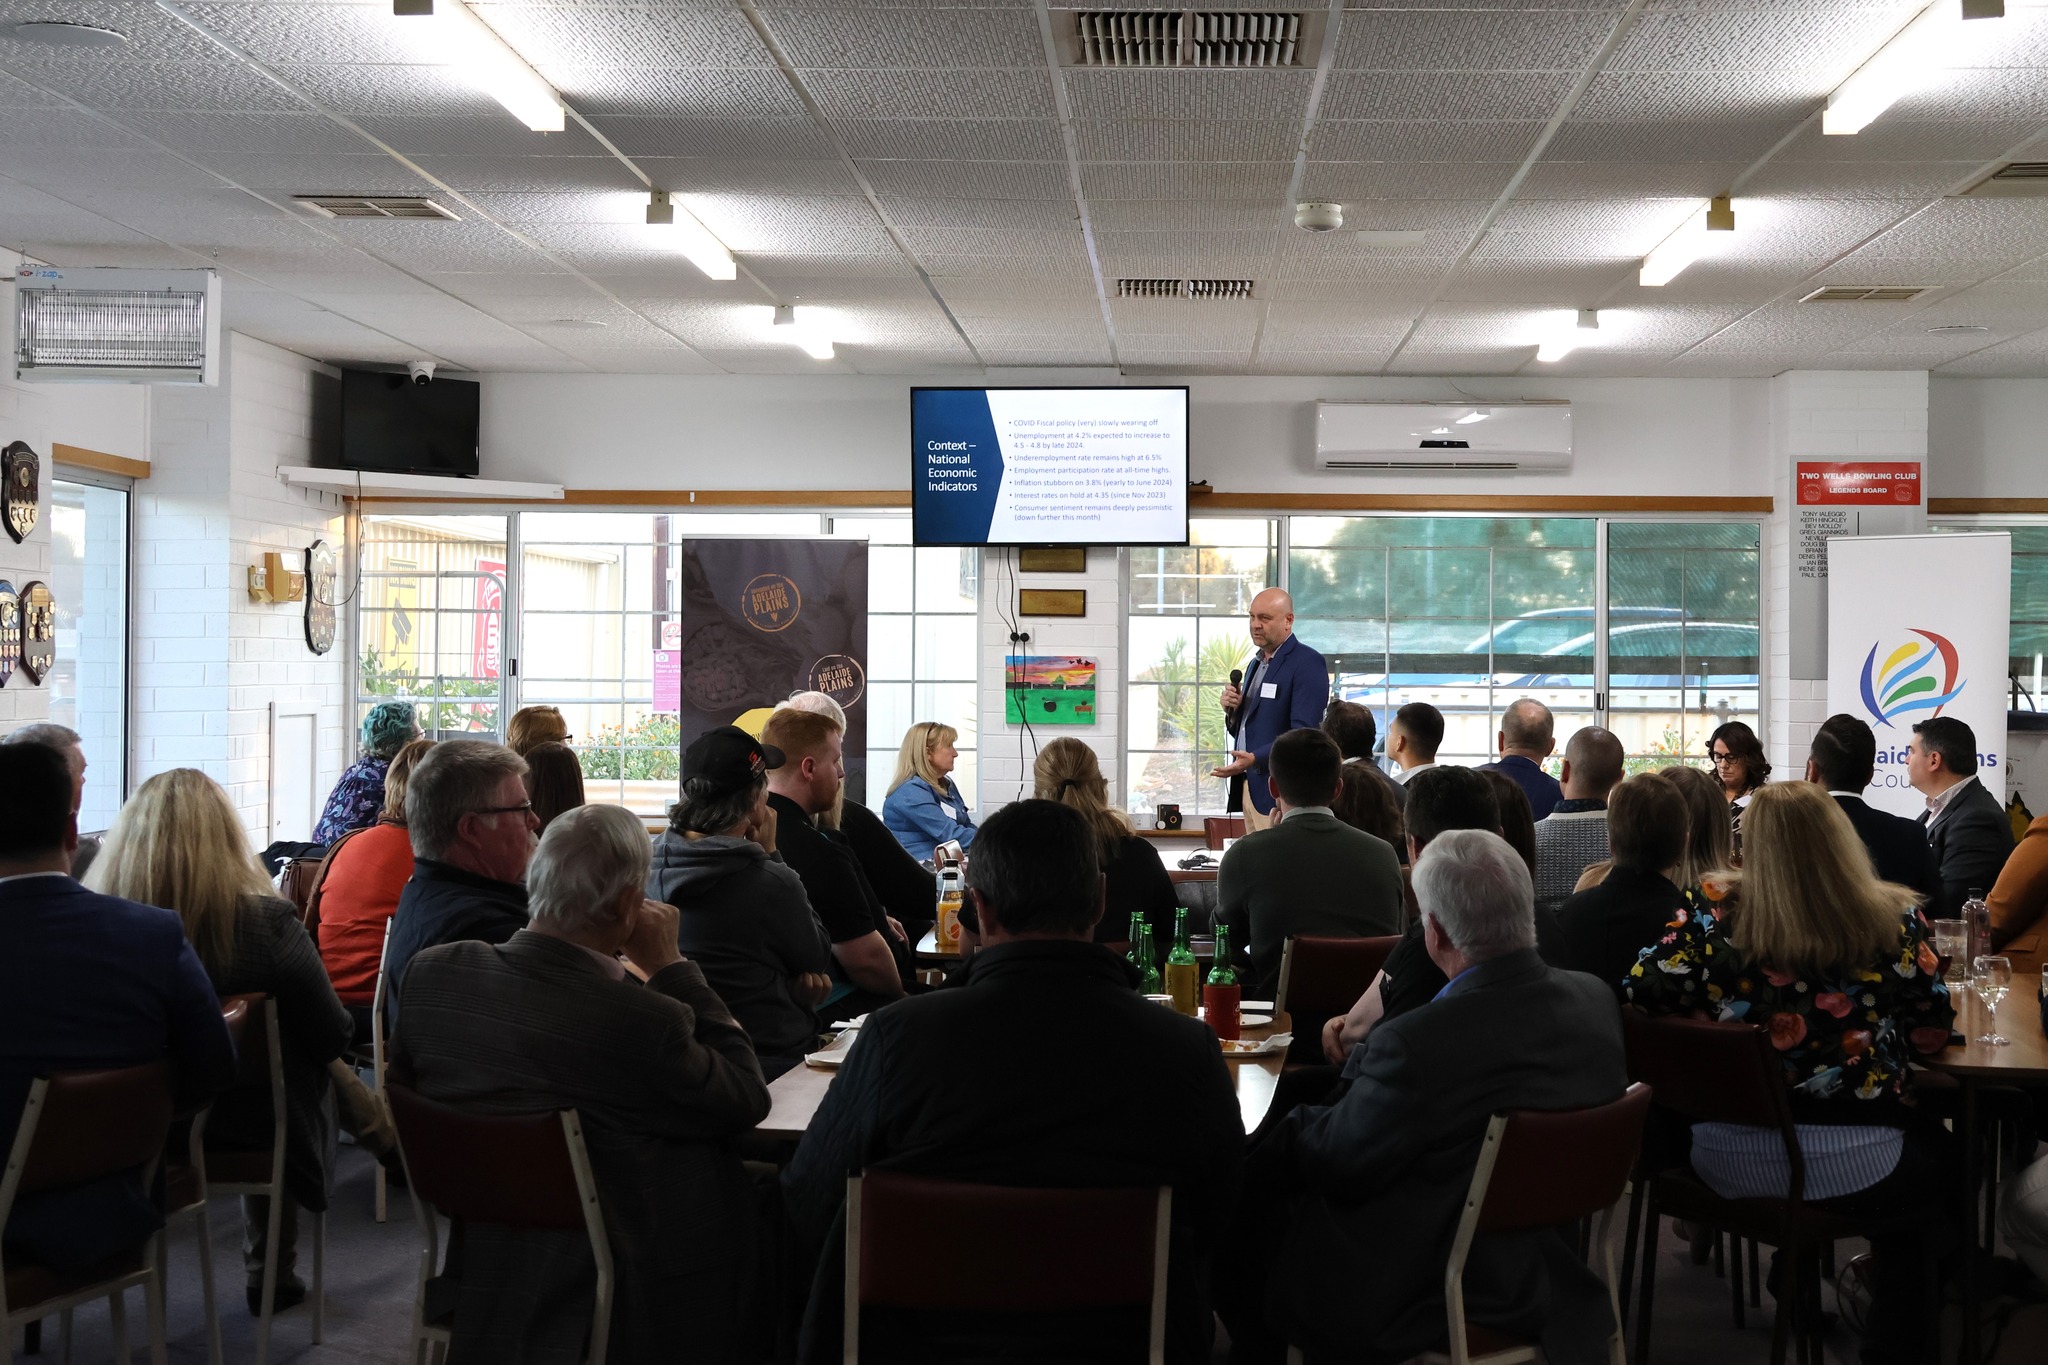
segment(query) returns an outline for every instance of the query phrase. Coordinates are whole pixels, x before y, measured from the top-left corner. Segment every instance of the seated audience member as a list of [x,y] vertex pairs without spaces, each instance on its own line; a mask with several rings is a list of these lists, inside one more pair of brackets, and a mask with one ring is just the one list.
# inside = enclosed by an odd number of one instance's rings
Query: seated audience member
[[384,782],[390,759],[409,742],[421,736],[413,705],[407,702],[384,702],[371,707],[361,725],[362,756],[341,774],[313,831],[313,843],[329,847],[347,832],[374,824],[384,804]]
[[[181,767],[150,778],[122,808],[87,879],[94,890],[176,911],[218,995],[266,993],[276,1002],[286,1100],[286,1203],[280,1214],[275,1307],[286,1309],[303,1300],[306,1288],[295,1276],[297,1207],[324,1212],[330,1195],[338,1121],[333,1069],[353,1038],[354,1023],[338,998],[294,905],[278,897],[251,850],[240,816],[221,787],[200,771]],[[234,1090],[216,1102],[205,1133],[210,1144],[269,1150],[275,1126],[268,1088]],[[269,1211],[267,1198],[250,1196],[243,1199],[246,1227],[244,1254],[249,1310],[259,1313]]]
[[519,708],[511,717],[506,727],[506,746],[523,758],[537,745],[550,742],[566,744],[572,737],[568,731],[565,718],[556,706],[537,705]]
[[[1395,1017],[1431,1000],[1447,981],[1428,953],[1418,912],[1408,917],[1403,936],[1370,986],[1345,1016],[1331,1019],[1322,1028],[1324,1052],[1330,1063],[1341,1065],[1382,1019]],[[1444,767],[1416,776],[1410,788],[1406,826],[1411,880],[1415,860],[1441,833],[1457,829],[1479,829],[1499,834],[1501,817],[1494,786],[1486,774],[1462,767]],[[1315,1026],[1304,1019],[1296,1028]]]
[[[1862,1358],[1866,1362],[1934,1361],[1940,1283],[1921,1253],[1940,1239],[1911,1219],[1916,1209],[1941,1206],[1951,1172],[1940,1122],[1912,1106],[1912,1063],[1946,1048],[1954,1013],[1912,892],[1877,879],[1848,819],[1819,786],[1793,781],[1757,790],[1743,818],[1744,867],[1719,878],[1725,896],[1712,919],[1692,919],[1673,928],[1623,979],[1625,1001],[1649,1012],[1762,1023],[1777,1045],[1800,1134],[1807,1201],[1823,1209],[1891,1218],[1891,1230],[1873,1238],[1872,1294]],[[1725,1198],[1784,1197],[1791,1177],[1778,1132],[1702,1122],[1692,1128],[1691,1164],[1703,1182]]]
[[801,878],[777,854],[777,818],[768,801],[767,775],[784,762],[782,752],[728,725],[701,734],[684,752],[681,799],[670,811],[670,827],[655,843],[646,890],[648,897],[675,906],[679,913],[679,946],[747,1032],[764,1075],[771,1080],[797,1065],[817,1040],[816,1006],[830,992],[830,939],[808,903]]
[[1524,697],[1511,703],[1504,711],[1497,741],[1501,758],[1483,768],[1504,773],[1522,790],[1529,804],[1533,821],[1546,818],[1563,797],[1560,782],[1545,771],[1541,764],[1555,751],[1554,718],[1549,708],[1539,700]]
[[1368,766],[1347,761],[1341,766],[1339,790],[1331,805],[1332,813],[1345,824],[1387,842],[1394,850],[1398,860],[1405,857],[1405,837],[1402,810],[1405,800],[1405,789]]
[[1141,915],[1150,928],[1162,954],[1170,943],[1178,900],[1171,879],[1151,843],[1133,833],[1127,819],[1109,805],[1107,784],[1094,751],[1078,738],[1062,737],[1051,741],[1040,751],[1034,765],[1034,797],[1077,809],[1098,838],[1097,859],[1104,878],[1104,911],[1095,929],[1097,942],[1127,941],[1133,914]]
[[[839,1359],[843,1198],[848,1173],[868,1166],[964,1181],[1021,1186],[1172,1186],[1173,1220],[1166,1359],[1181,1365],[1208,1361],[1211,1335],[1206,1264],[1236,1195],[1244,1135],[1233,1088],[1213,1033],[1136,995],[1129,965],[1090,942],[1103,903],[1097,833],[1080,812],[1035,799],[1010,804],[988,818],[967,865],[968,893],[985,941],[966,983],[894,1005],[870,1019],[811,1123],[782,1181],[803,1267],[825,1255],[804,1324],[804,1360]],[[863,1326],[863,1359],[1094,1361],[1128,1342],[1094,1313],[1078,1319],[1026,1313],[989,1318],[941,1312],[897,1319],[870,1309]],[[931,1267],[933,1273],[971,1273],[971,1268]],[[1141,1355],[1144,1323],[1133,1323]]]
[[1609,857],[1605,798],[1624,775],[1624,753],[1621,743],[1609,730],[1591,725],[1576,731],[1567,744],[1561,788],[1564,795],[1550,814],[1535,823],[1536,872],[1536,901],[1539,916],[1554,914],[1588,867]]
[[[609,1361],[626,1365],[683,1359],[729,1365],[745,1362],[748,1313],[760,1293],[755,1203],[746,1173],[727,1145],[766,1116],[770,1102],[748,1038],[695,964],[679,955],[677,911],[641,894],[649,872],[649,843],[640,819],[619,806],[595,805],[568,812],[551,825],[531,860],[531,925],[501,944],[458,942],[423,950],[402,983],[404,1027],[396,1038],[392,1077],[438,1103],[481,1114],[529,1114],[573,1107],[579,1112],[615,1261]],[[453,1361],[581,1361],[591,1317],[593,1269],[584,1230],[534,1232],[468,1225],[451,1241]],[[629,979],[620,952],[647,980]]]
[[1997,1224],[1998,1234],[2032,1275],[2037,1285],[2048,1286],[2048,1155],[2036,1160],[2002,1183],[1999,1190]]
[[1812,740],[1805,770],[1805,780],[1821,785],[1842,809],[1867,851],[1878,879],[1907,887],[1921,896],[1921,905],[1931,914],[1938,914],[1944,899],[1940,871],[1925,834],[1913,821],[1870,807],[1862,794],[1873,779],[1877,745],[1871,726],[1853,715],[1836,714],[1823,723]]
[[1525,791],[1508,775],[1496,767],[1478,769],[1492,786],[1501,812],[1500,834],[1524,861],[1534,877],[1536,868],[1535,821]]
[[1333,697],[1326,708],[1321,727],[1337,745],[1347,765],[1359,767],[1378,779],[1399,808],[1405,798],[1405,789],[1380,767],[1374,755],[1377,739],[1377,725],[1372,709],[1362,704]]
[[[936,918],[936,881],[933,873],[911,855],[870,807],[846,798],[844,784],[832,810],[816,816],[818,828],[841,833],[890,918],[899,924],[905,941],[914,945],[932,928]],[[816,691],[798,691],[779,707],[812,712],[834,719],[844,737],[847,725],[844,709],[828,694]]]
[[1686,907],[1685,895],[1667,876],[1680,860],[1687,838],[1686,807],[1675,786],[1655,774],[1644,774],[1624,780],[1611,792],[1606,813],[1612,857],[1609,873],[1598,885],[1568,897],[1558,912],[1553,942],[1545,944],[1545,957],[1556,968],[1587,973],[1614,990],[1642,953]]
[[2006,862],[1988,898],[1993,949],[2039,958],[2048,948],[2048,866],[2048,814],[2034,819]]
[[1399,708],[1389,726],[1386,749],[1387,755],[1397,766],[1392,779],[1405,786],[1414,776],[1437,766],[1436,757],[1445,733],[1445,721],[1439,710],[1428,703],[1412,702]]
[[[235,1054],[210,980],[175,913],[89,891],[70,876],[77,840],[72,776],[62,753],[39,742],[14,740],[0,747],[0,1038],[0,1169],[11,1151],[33,1079],[59,1071],[120,1068],[168,1059],[180,1108],[199,1108],[230,1084],[236,1072]],[[10,1276],[29,1263],[60,1272],[81,1271],[141,1246],[163,1225],[157,1206],[138,1173],[19,1197],[3,1230]]]
[[541,833],[562,813],[586,804],[583,773],[578,754],[566,745],[555,741],[547,741],[534,746],[523,755],[527,764],[524,785]]
[[782,765],[768,773],[769,806],[775,812],[777,849],[803,882],[807,900],[830,937],[835,986],[824,1002],[827,1021],[857,1016],[905,994],[905,977],[910,968],[908,945],[897,932],[846,840],[836,832],[819,829],[814,818],[832,809],[844,782],[841,728],[828,716],[785,708],[772,714],[763,731],[762,742],[785,755]]
[[1247,992],[1269,1000],[1277,983],[1286,938],[1300,934],[1366,937],[1399,933],[1403,919],[1400,868],[1389,843],[1339,821],[1329,808],[1339,785],[1342,761],[1335,744],[1320,730],[1296,729],[1275,739],[1267,761],[1276,823],[1232,843],[1218,871],[1218,919],[1248,946],[1252,975]]
[[1753,795],[1767,783],[1772,767],[1765,755],[1762,742],[1749,725],[1740,721],[1728,721],[1717,727],[1709,736],[1707,750],[1728,809],[1736,851],[1740,852],[1743,814]]
[[523,785],[525,763],[512,749],[483,740],[449,740],[438,743],[418,762],[407,788],[408,833],[415,860],[414,872],[402,892],[392,922],[385,967],[389,974],[386,1027],[395,1030],[401,983],[413,956],[424,948],[465,939],[501,944],[527,924],[528,904],[524,876],[536,841],[537,823]]
[[406,798],[412,770],[436,741],[417,738],[392,758],[385,779],[385,802],[377,824],[345,836],[329,850],[309,903],[308,916],[317,926],[319,951],[335,991],[355,1021],[357,1046],[371,1042],[370,1016],[387,930],[415,864],[408,828]]
[[1937,864],[1944,892],[1939,917],[1958,915],[1972,888],[1984,893],[1993,888],[2013,847],[2011,824],[2000,797],[1977,778],[1978,752],[1973,730],[1959,719],[1939,716],[1914,725],[1908,748],[1908,774],[1912,785],[1925,796],[1927,808],[1919,820]]
[[[5,744],[38,743],[57,751],[64,757],[71,775],[74,813],[81,810],[87,764],[81,735],[68,727],[45,720],[22,725],[7,736]],[[82,878],[99,851],[100,838],[81,835],[71,871],[73,877]]]
[[889,830],[912,856],[923,861],[932,861],[938,843],[956,842],[964,849],[971,845],[976,831],[973,818],[951,775],[957,760],[957,730],[937,722],[918,722],[907,730],[883,807],[883,819]]
[[[1235,1365],[1278,1363],[1290,1343],[1312,1360],[1398,1362],[1444,1343],[1443,1264],[1490,1118],[1507,1109],[1565,1110],[1611,1103],[1628,1085],[1617,1005],[1605,984],[1546,966],[1535,950],[1532,880],[1520,857],[1495,833],[1460,829],[1436,836],[1412,866],[1427,952],[1448,982],[1425,1008],[1381,1024],[1344,1066],[1349,1086],[1333,1104],[1298,1107],[1278,1122],[1249,1158],[1244,1226],[1232,1232],[1233,1262],[1217,1277]],[[1599,1361],[1615,1327],[1605,1287],[1578,1253],[1569,1229],[1479,1237],[1464,1272],[1465,1315],[1472,1324],[1537,1340],[1550,1361]]]
[[1675,787],[1687,809],[1687,841],[1672,879],[1695,907],[1704,899],[1699,894],[1700,883],[1711,872],[1734,866],[1733,834],[1722,789],[1717,779],[1701,769],[1687,765],[1674,765],[1657,770],[1657,774]]

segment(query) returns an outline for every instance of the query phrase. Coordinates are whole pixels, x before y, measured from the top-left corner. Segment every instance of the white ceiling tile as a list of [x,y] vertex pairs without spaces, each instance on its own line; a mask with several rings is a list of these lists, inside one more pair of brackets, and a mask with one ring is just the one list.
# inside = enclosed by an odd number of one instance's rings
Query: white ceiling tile
[[1310,155],[1318,161],[1363,162],[1483,162],[1518,161],[1532,148],[1542,128],[1541,122],[1415,120],[1411,121],[1324,121],[1317,124],[1310,142]]
[[1076,122],[1074,130],[1080,160],[1093,162],[1276,161],[1291,157],[1300,143],[1299,123],[1189,120],[1137,120],[1109,122]]
[[996,118],[952,121],[933,118],[894,118],[856,114],[837,118],[834,127],[854,158],[922,162],[965,162],[1064,161],[1065,153],[1056,126],[1049,121],[1018,118]]
[[919,66],[950,69],[985,67],[1030,67],[1043,63],[1043,47],[1036,20],[1028,7],[1003,10],[941,9],[875,4],[844,10],[777,7],[767,13],[768,29],[795,65],[806,68],[865,68]]
[[1050,83],[1043,70],[986,69],[960,73],[911,69],[811,70],[803,73],[804,85],[828,116],[847,119],[992,119],[1051,118],[1054,112]]
[[1347,12],[1332,63],[1336,69],[1405,72],[1424,70],[1467,72],[1534,71],[1579,71],[1597,52],[1615,23],[1612,13],[1529,7],[1485,12]]
[[1042,199],[1072,202],[1065,166],[1049,161],[861,160],[855,164],[877,193],[884,196],[1011,200]]
[[1298,134],[1314,75],[1309,70],[1099,70],[1069,69],[1065,77],[1074,119],[1087,121],[1184,120],[1247,122],[1276,122],[1292,125]]
[[1569,72],[1521,72],[1512,80],[1480,84],[1426,71],[1337,71],[1330,76],[1318,108],[1319,118],[1329,120],[1372,120],[1546,121],[1556,112],[1575,80]]
[[595,65],[621,64],[665,66],[773,66],[772,57],[741,13],[729,5],[608,3],[579,0],[569,4],[476,4],[477,12],[529,61]]

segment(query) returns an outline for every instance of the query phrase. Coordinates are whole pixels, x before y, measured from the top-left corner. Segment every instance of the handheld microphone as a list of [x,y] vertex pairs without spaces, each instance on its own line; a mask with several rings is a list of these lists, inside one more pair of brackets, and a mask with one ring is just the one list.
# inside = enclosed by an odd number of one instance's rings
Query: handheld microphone
[[1241,669],[1234,668],[1230,671],[1229,678],[1229,682],[1232,687],[1238,687],[1242,685],[1243,673]]

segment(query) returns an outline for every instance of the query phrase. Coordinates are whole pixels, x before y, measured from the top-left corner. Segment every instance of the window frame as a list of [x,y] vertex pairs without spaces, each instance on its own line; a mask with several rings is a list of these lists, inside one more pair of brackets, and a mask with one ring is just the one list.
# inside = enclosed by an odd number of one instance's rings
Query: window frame
[[[49,476],[52,484],[62,482],[84,485],[122,494],[124,499],[122,550],[123,557],[121,630],[122,660],[119,707],[120,739],[116,764],[118,771],[119,809],[131,794],[131,778],[134,771],[133,748],[133,706],[136,678],[135,620],[136,554],[135,478],[53,460]],[[109,763],[104,755],[95,761],[96,769]],[[80,830],[81,834],[97,834],[105,831]],[[47,491],[54,497],[54,486]]]

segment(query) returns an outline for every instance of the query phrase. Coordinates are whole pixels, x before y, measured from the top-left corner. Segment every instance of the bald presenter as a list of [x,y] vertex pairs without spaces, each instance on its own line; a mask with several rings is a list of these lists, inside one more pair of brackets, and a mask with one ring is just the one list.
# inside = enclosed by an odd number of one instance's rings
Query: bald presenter
[[1230,779],[1226,809],[1244,816],[1248,833],[1271,825],[1274,800],[1269,783],[1267,758],[1275,739],[1288,730],[1319,727],[1329,698],[1330,684],[1325,657],[1293,635],[1294,611],[1291,597],[1279,588],[1266,588],[1253,598],[1248,613],[1249,632],[1256,651],[1222,692],[1221,700],[1231,737],[1231,763],[1213,770],[1211,775]]

